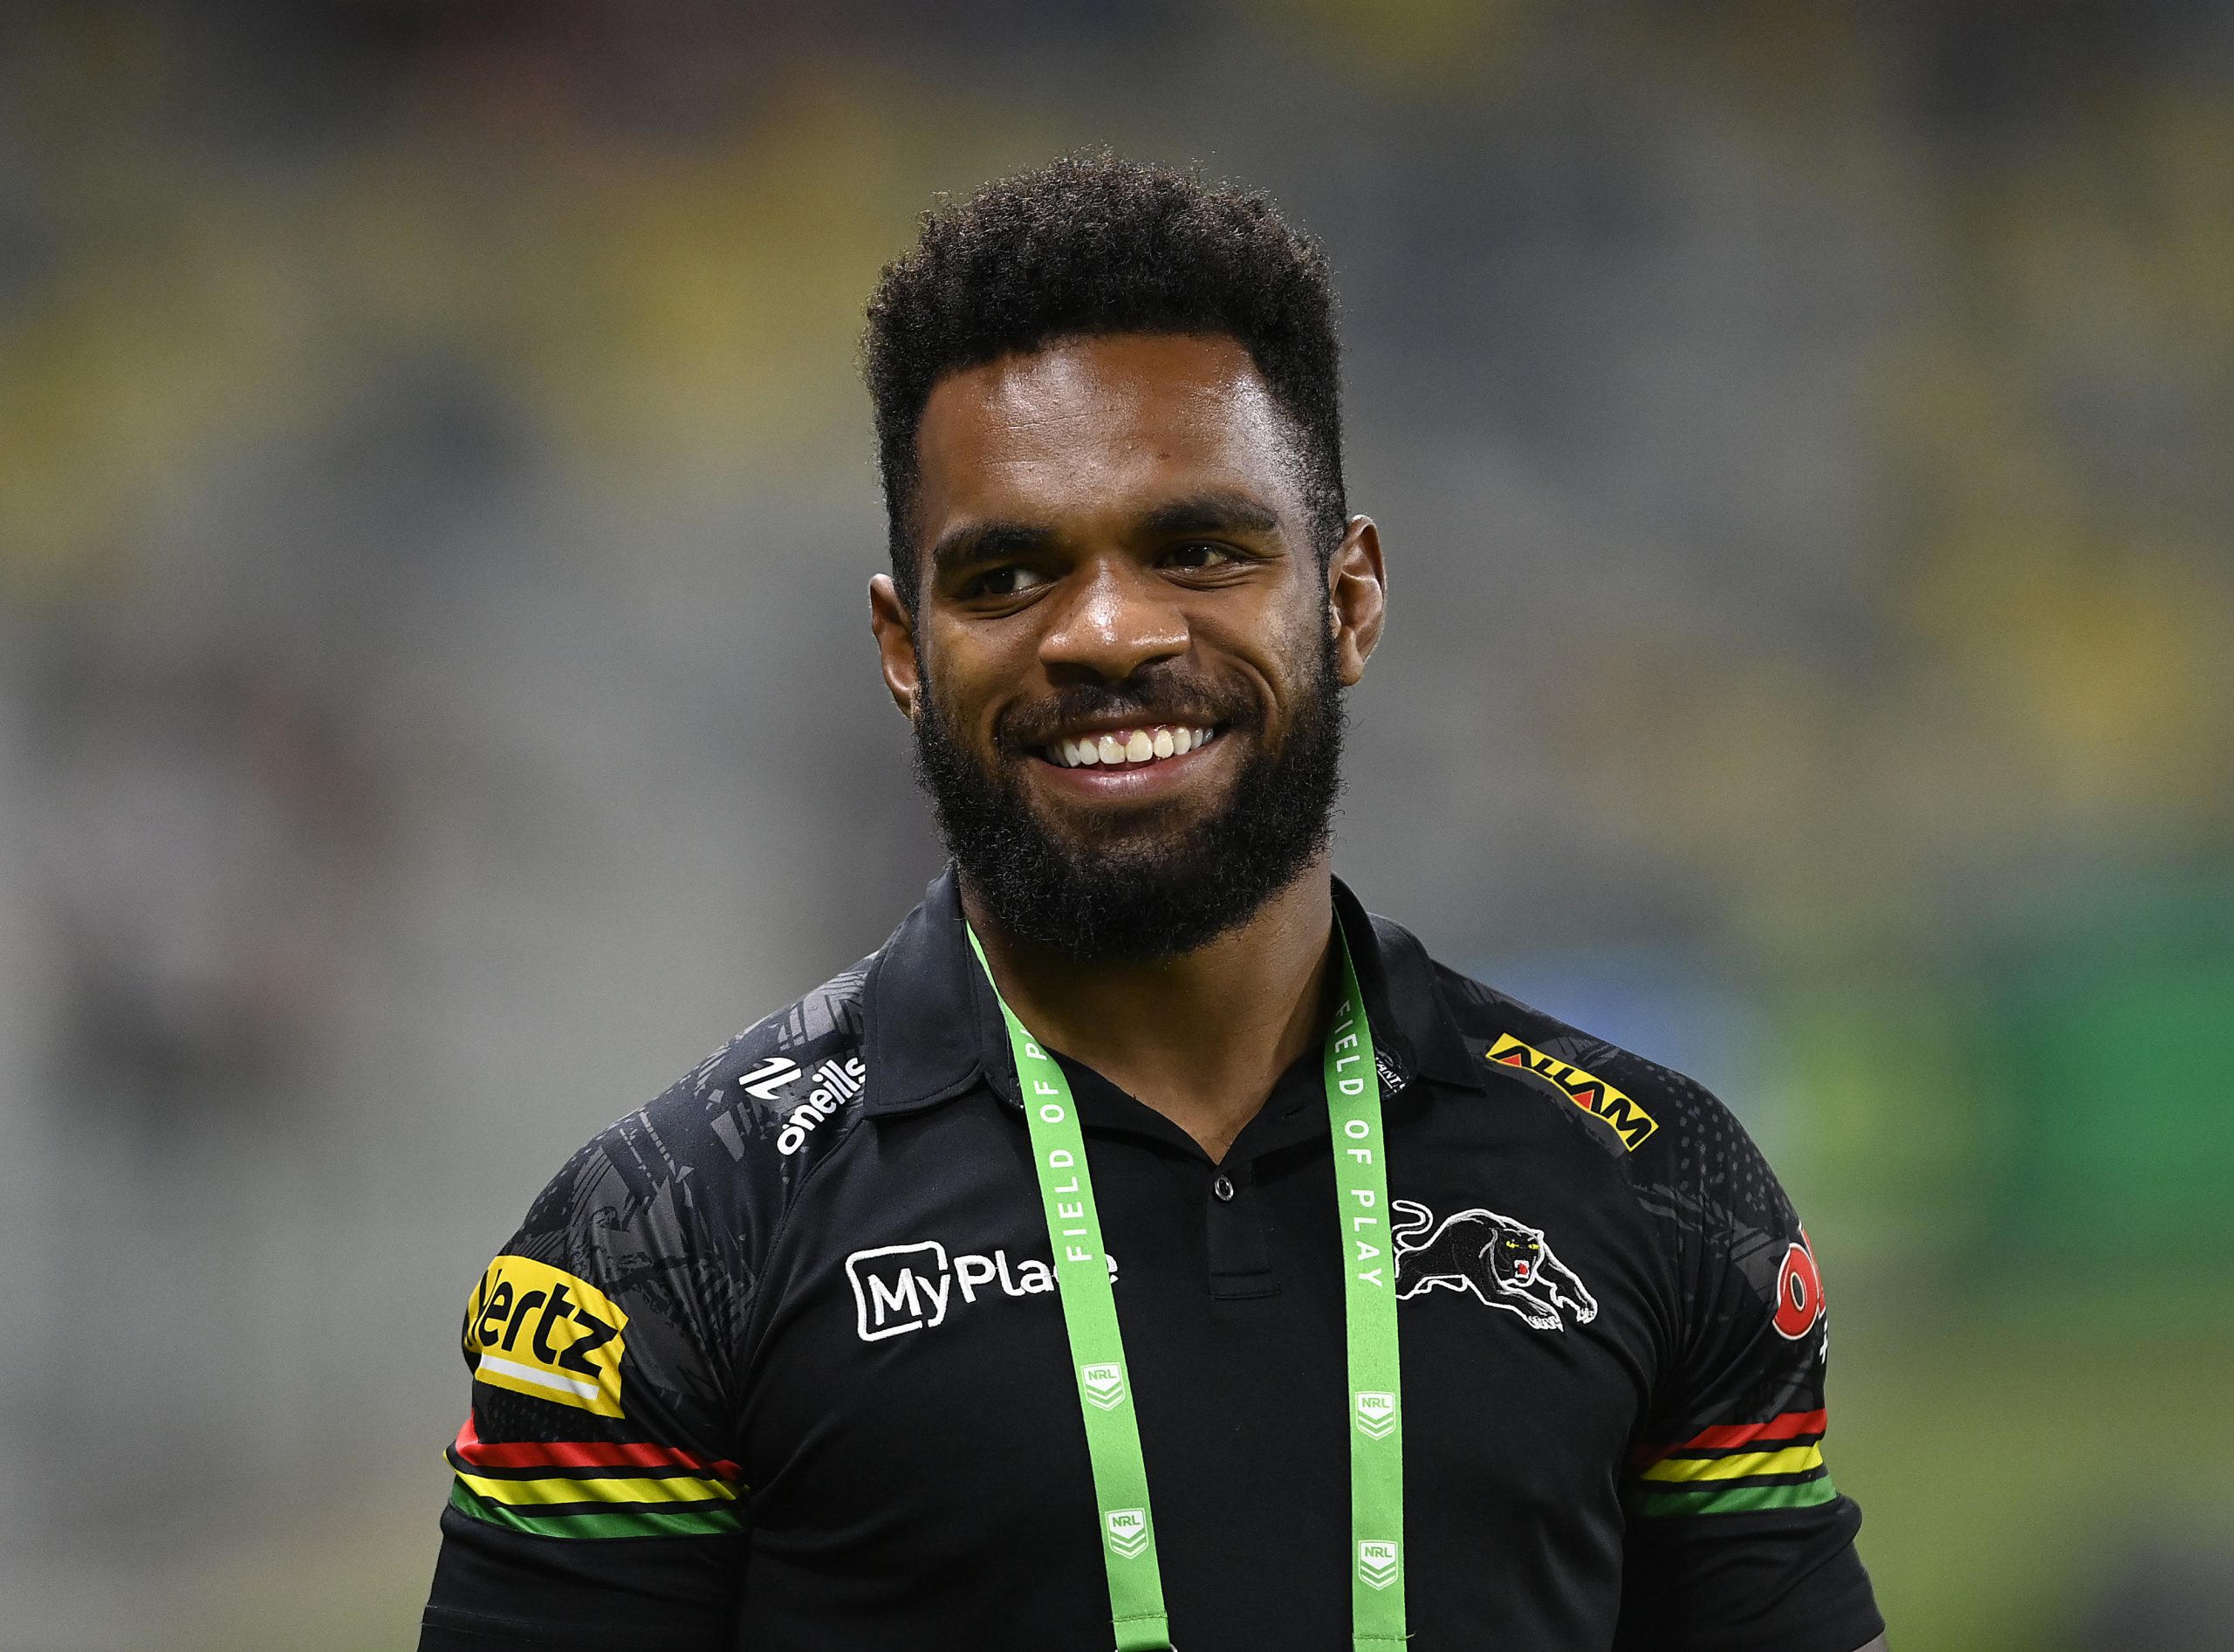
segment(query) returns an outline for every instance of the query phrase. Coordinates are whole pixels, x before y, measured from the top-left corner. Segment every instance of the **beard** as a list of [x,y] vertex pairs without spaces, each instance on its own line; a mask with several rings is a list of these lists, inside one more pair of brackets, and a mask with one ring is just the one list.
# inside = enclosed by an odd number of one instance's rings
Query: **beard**
[[[1252,696],[1162,673],[1117,685],[1080,685],[1063,689],[1045,703],[1004,716],[995,734],[1001,765],[990,771],[957,742],[929,678],[915,726],[915,765],[945,842],[969,888],[1010,933],[1084,962],[1142,961],[1188,953],[1244,923],[1328,847],[1338,788],[1345,711],[1333,639],[1324,632],[1316,669],[1278,747],[1263,744],[1264,709]],[[1252,736],[1251,753],[1223,808],[1191,820],[1178,805],[1089,811],[1067,832],[1052,827],[1035,810],[1014,767],[1079,719],[1118,715],[1138,723],[1215,725],[1220,739]]]

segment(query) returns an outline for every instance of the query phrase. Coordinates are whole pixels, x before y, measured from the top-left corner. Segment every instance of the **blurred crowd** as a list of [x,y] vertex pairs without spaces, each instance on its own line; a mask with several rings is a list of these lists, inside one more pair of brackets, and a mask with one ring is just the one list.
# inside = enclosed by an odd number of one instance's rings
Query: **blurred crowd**
[[1490,981],[1715,1085],[1770,1148],[1816,1236],[1840,1331],[1830,1450],[1903,1652],[2234,1645],[2234,1422],[2225,1413],[2234,1230],[2234,7],[2199,0],[1553,5],[1549,0],[1089,0],[148,3],[30,7],[0,15],[0,1650],[175,1645],[367,1648],[408,1641],[464,1385],[449,1333],[472,1278],[564,1155],[741,1026],[878,943],[939,863],[872,666],[862,588],[884,545],[854,347],[862,298],[934,195],[1090,142],[1259,184],[1330,248],[1345,300],[1352,502],[1381,521],[1393,570],[1391,637],[1356,703],[1340,862],[1366,898]]

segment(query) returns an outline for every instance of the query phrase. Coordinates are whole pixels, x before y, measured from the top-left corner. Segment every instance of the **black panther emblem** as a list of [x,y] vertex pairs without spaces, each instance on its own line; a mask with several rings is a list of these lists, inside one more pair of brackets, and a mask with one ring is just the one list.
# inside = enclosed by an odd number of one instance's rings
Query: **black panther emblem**
[[1401,1221],[1391,1230],[1395,1252],[1397,1297],[1403,1300],[1440,1287],[1471,1292],[1485,1305],[1513,1312],[1538,1330],[1564,1331],[1562,1307],[1573,1313],[1576,1324],[1588,1324],[1599,1312],[1594,1297],[1550,1248],[1543,1231],[1483,1208],[1463,1211],[1437,1224],[1431,1210],[1414,1201],[1391,1201]]

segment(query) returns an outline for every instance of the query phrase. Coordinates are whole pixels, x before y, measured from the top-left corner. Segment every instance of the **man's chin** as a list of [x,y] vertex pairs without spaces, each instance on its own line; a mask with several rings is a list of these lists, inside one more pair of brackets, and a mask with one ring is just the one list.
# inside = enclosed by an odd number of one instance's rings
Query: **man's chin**
[[1222,787],[1220,796],[1106,799],[1028,794],[1025,808],[1039,834],[1051,845],[1077,858],[1089,858],[1114,854],[1128,859],[1177,853],[1215,827],[1231,801]]
[[1087,842],[1160,829],[1164,823],[1205,823],[1231,807],[1250,755],[1242,739],[1227,735],[1208,749],[1166,760],[1127,767],[1060,767],[1036,756],[1016,758],[1009,780],[1011,795],[1023,797],[1043,828]]
[[1329,653],[1318,699],[1273,751],[1242,716],[1220,720],[1218,734],[1204,745],[1152,764],[1063,767],[1011,744],[990,764],[953,741],[931,696],[916,723],[916,765],[950,853],[992,917],[1018,937],[1052,946],[1081,959],[1149,958],[1186,953],[1245,921],[1326,847],[1340,760],[1341,705]]

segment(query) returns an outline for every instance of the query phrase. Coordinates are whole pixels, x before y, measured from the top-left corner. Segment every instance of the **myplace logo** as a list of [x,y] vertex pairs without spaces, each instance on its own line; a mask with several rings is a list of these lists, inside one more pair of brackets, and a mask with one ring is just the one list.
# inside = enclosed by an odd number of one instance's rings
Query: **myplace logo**
[[[1005,1250],[950,1256],[941,1241],[922,1241],[863,1249],[846,1256],[844,1265],[857,1308],[857,1332],[863,1341],[874,1341],[942,1325],[952,1308],[976,1303],[981,1294],[1019,1298],[1055,1292],[1056,1279],[1050,1263],[1028,1257],[1011,1261]],[[1089,1396],[1109,1391],[1107,1381],[1087,1373],[1114,1374],[1115,1398],[1093,1402],[1108,1409],[1123,1398],[1122,1367],[1082,1367],[1081,1380]],[[1104,1254],[1112,1284],[1119,1277],[1116,1260]]]
[[857,1328],[861,1340],[874,1341],[939,1325],[945,1320],[953,1281],[944,1245],[937,1240],[874,1248],[849,1254],[845,1265],[857,1307]]
[[1105,1522],[1110,1548],[1120,1558],[1128,1559],[1137,1558],[1146,1552],[1149,1536],[1148,1520],[1145,1508],[1106,1511]]

